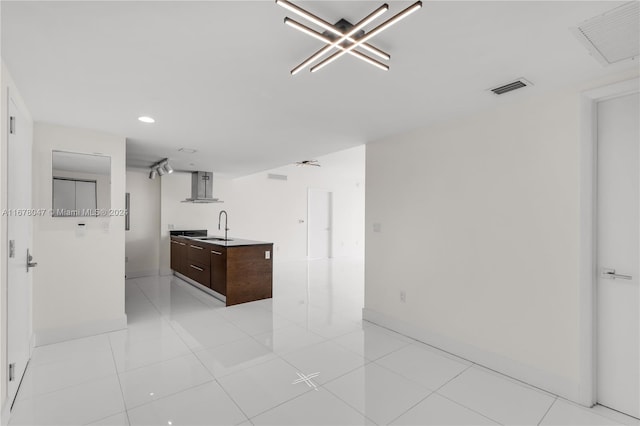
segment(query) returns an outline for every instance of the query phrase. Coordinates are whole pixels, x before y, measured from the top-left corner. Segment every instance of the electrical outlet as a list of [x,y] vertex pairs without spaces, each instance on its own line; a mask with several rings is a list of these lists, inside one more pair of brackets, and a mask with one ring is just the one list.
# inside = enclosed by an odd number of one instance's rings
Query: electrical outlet
[[174,229],[174,225],[172,224],[168,224],[168,228],[169,230],[173,230]]
[[267,259],[267,260],[271,258],[271,252],[269,251],[265,251],[265,259]]
[[401,292],[400,290],[400,300],[402,303],[406,303],[406,293],[403,289]]
[[373,232],[381,232],[381,224],[379,223],[373,223]]

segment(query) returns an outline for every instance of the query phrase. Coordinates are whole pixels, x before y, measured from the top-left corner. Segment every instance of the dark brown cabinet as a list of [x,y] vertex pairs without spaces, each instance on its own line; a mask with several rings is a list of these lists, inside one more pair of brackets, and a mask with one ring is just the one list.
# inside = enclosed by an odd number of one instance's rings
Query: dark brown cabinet
[[186,244],[187,260],[187,266],[184,275],[205,286],[210,288],[210,273],[209,244],[187,240]]
[[216,247],[210,250],[211,256],[211,289],[225,296],[227,293],[226,272],[227,268],[226,264],[227,260],[227,249],[224,247]]
[[227,306],[268,298],[272,298],[272,268],[273,244],[267,243],[252,242],[230,246],[205,242],[183,237],[171,237],[171,269],[185,277],[216,292],[219,296],[225,296]]
[[272,253],[273,244],[264,244],[262,245],[252,245],[227,248],[226,259],[226,283],[227,287],[226,296],[226,305],[229,306],[273,297],[272,296]]
[[186,243],[182,241],[183,239],[176,237],[171,237],[171,256],[170,265],[171,269],[177,272],[184,274],[185,270],[186,258]]

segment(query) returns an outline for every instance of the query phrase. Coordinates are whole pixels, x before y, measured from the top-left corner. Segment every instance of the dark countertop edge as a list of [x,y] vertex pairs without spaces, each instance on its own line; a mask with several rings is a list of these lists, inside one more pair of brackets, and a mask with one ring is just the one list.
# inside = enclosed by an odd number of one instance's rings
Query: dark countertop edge
[[266,242],[233,238],[231,237],[232,241],[222,241],[202,240],[197,237],[179,236],[174,236],[172,237],[183,238],[199,242],[218,246],[229,247],[249,246],[256,245],[274,245],[270,242]]

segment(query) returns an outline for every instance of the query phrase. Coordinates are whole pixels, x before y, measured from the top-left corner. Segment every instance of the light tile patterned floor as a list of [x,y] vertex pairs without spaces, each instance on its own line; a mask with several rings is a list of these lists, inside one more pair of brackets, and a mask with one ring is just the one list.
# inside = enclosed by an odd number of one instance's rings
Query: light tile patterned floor
[[[349,425],[487,425],[498,424],[540,425],[640,425],[638,421],[600,407],[588,410],[391,331],[360,320],[363,303],[363,263],[358,261],[337,260],[275,264],[274,299],[227,307],[177,278],[168,276],[131,279],[126,283],[126,308],[130,327],[126,330],[36,348],[12,413],[11,425],[320,425],[338,424]],[[293,384],[298,372],[306,374],[321,372],[315,380],[317,390],[303,383]]]

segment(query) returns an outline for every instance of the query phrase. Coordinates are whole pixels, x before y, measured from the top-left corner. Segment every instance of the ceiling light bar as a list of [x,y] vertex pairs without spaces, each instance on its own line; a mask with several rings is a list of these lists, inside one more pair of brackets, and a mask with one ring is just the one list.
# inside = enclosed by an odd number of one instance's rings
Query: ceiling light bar
[[377,27],[343,50],[335,53],[310,69],[311,72],[316,72],[337,59],[360,45],[386,29],[408,16],[422,7],[422,1],[418,1],[397,14]]
[[[325,43],[329,44],[333,41],[324,35],[294,20],[287,17],[284,23]],[[350,50],[348,53],[355,57],[356,57],[381,69],[387,71],[390,67],[368,56],[361,53],[356,50]],[[346,48],[340,45],[336,46],[336,47],[344,51]]]
[[[303,17],[321,27],[339,36],[343,36],[342,32],[328,22],[323,20],[286,0],[276,0],[276,4],[280,5],[286,9]],[[386,60],[390,60],[390,55],[387,53],[367,43],[363,42],[360,47],[379,57]],[[346,39],[353,44],[357,41],[351,37]]]
[[[368,24],[387,11],[389,7],[387,3],[383,5],[370,14],[353,27],[345,34],[320,50],[308,58],[292,70],[290,74],[294,75],[299,72],[311,63],[326,53],[339,46],[349,38],[363,28]],[[347,49],[343,48],[342,52],[346,53]],[[348,51],[354,50],[352,48]],[[355,43],[350,46],[351,48]]]

